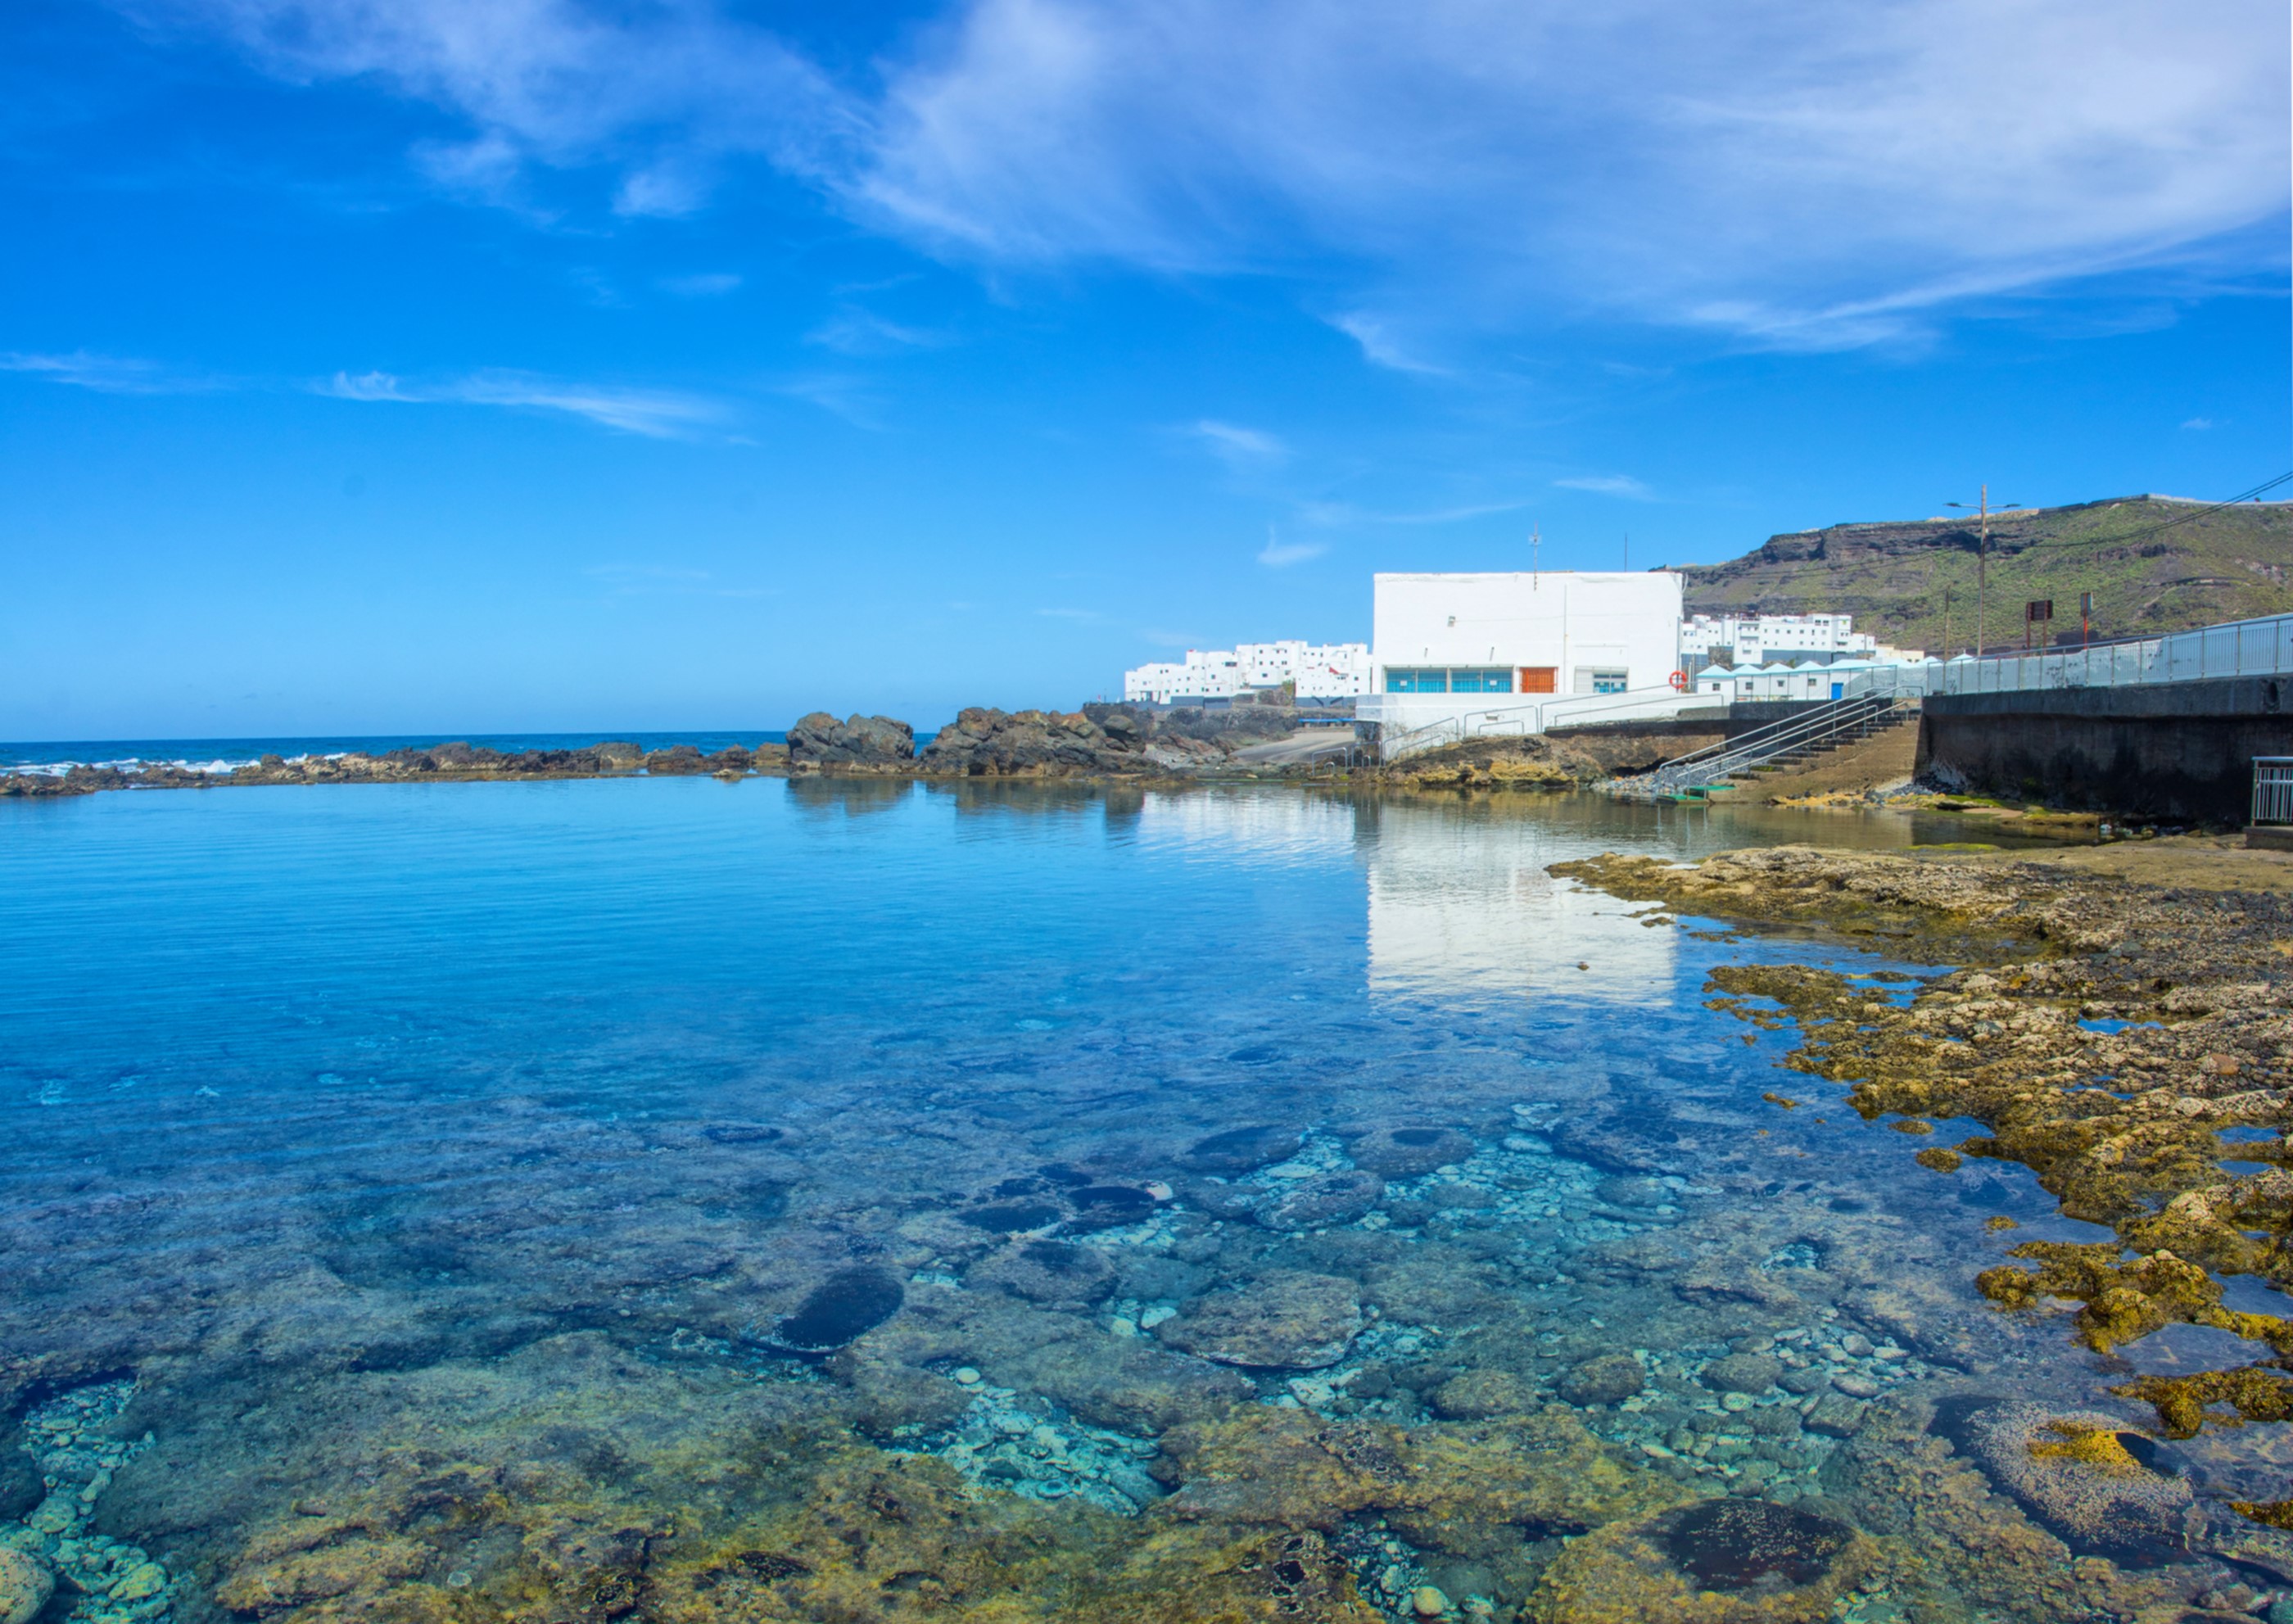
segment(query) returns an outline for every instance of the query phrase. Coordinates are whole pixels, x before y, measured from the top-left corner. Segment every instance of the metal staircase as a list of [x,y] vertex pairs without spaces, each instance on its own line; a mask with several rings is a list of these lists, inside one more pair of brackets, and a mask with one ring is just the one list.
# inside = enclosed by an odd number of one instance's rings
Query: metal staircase
[[1861,694],[1830,702],[1723,743],[1671,760],[1647,773],[1608,781],[1600,788],[1620,798],[1649,801],[1694,801],[1706,800],[1712,792],[1730,787],[1730,781],[1824,753],[1901,724],[1917,712],[1917,701],[1884,693]]

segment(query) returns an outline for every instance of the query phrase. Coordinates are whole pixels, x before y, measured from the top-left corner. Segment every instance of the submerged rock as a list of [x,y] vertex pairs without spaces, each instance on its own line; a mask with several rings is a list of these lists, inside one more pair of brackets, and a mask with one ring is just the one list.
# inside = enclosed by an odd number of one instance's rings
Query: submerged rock
[[1852,1528],[1834,1520],[1754,1499],[1731,1498],[1701,1503],[1667,1514],[1656,1526],[1657,1541],[1674,1565],[1703,1589],[1719,1591],[1772,1590],[1806,1586],[1824,1574],[1853,1539]]
[[996,1234],[1014,1234],[1049,1229],[1066,1216],[1063,1208],[1043,1202],[1024,1202],[993,1205],[956,1214],[959,1222],[969,1227]]
[[1561,1399],[1578,1408],[1615,1403],[1640,1393],[1647,1382],[1646,1373],[1640,1361],[1630,1353],[1619,1352],[1602,1355],[1583,1361],[1564,1374],[1556,1386]]
[[1934,1429],[1980,1466],[1990,1481],[2077,1552],[2109,1556],[2125,1564],[2165,1561],[2184,1547],[2195,1502],[2189,1480],[2171,1471],[2159,1445],[2111,1416],[2085,1411],[2057,1411],[2033,1403],[1962,1398],[1937,1404]]
[[45,1493],[45,1486],[29,1455],[22,1449],[20,1434],[12,1428],[0,1433],[0,1522],[20,1521],[41,1502]]
[[1477,1421],[1499,1416],[1532,1413],[1542,1406],[1542,1395],[1535,1380],[1504,1369],[1481,1369],[1468,1372],[1448,1380],[1430,1394],[1430,1405],[1443,1418]]
[[1804,1624],[1825,1616],[1870,1565],[1871,1542],[1847,1522],[1757,1498],[1731,1497],[1703,1500],[1633,1522],[1607,1527],[1567,1548],[1546,1571],[1524,1616],[1541,1624]]
[[1359,1171],[1341,1171],[1295,1182],[1276,1190],[1253,1209],[1258,1222],[1270,1230],[1291,1231],[1315,1229],[1352,1222],[1373,1210],[1384,1193],[1384,1181],[1374,1173]]
[[1320,1368],[1338,1362],[1365,1326],[1354,1283],[1337,1277],[1285,1271],[1268,1273],[1235,1290],[1217,1292],[1188,1302],[1177,1317],[1162,1322],[1154,1334],[1169,1347],[1225,1364],[1268,1368]]
[[1116,1269],[1102,1249],[1055,1240],[1028,1240],[993,1256],[971,1271],[968,1278],[970,1283],[1000,1287],[1026,1299],[1047,1306],[1076,1310],[1086,1308],[1104,1299],[1114,1287]]
[[814,1287],[795,1311],[782,1318],[765,1340],[786,1351],[804,1354],[825,1353],[844,1347],[891,1318],[904,1303],[904,1288],[898,1279],[881,1268],[864,1265],[840,1270]]
[[1223,1174],[1246,1173],[1291,1155],[1301,1141],[1302,1134],[1295,1129],[1272,1125],[1258,1125],[1226,1131],[1198,1141],[1179,1158],[1184,1165],[1195,1172]]
[[1357,1166],[1393,1180],[1418,1178],[1446,1165],[1464,1161],[1473,1155],[1476,1148],[1472,1140],[1453,1128],[1439,1126],[1406,1126],[1374,1129],[1350,1142],[1348,1152]]
[[1701,1379],[1706,1386],[1722,1393],[1738,1393],[1756,1395],[1777,1384],[1785,1372],[1780,1361],[1770,1355],[1735,1353],[1714,1360],[1704,1368]]
[[27,1554],[0,1545],[0,1624],[28,1624],[44,1609],[54,1589],[54,1579],[44,1565]]
[[1066,1197],[1074,1210],[1064,1227],[1076,1232],[1124,1227],[1141,1222],[1152,1215],[1156,1205],[1155,1198],[1144,1189],[1118,1184],[1090,1184],[1070,1190]]

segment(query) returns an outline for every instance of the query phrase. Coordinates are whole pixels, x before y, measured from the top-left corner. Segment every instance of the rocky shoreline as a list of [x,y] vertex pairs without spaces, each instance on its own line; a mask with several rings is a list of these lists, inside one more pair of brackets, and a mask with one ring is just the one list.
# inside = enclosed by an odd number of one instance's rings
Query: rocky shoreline
[[919,751],[911,724],[884,716],[807,714],[790,727],[786,743],[729,746],[710,755],[687,745],[648,752],[634,743],[608,741],[579,749],[506,752],[459,742],[372,753],[355,751],[285,758],[271,754],[230,770],[203,770],[172,763],[73,765],[61,773],[24,768],[0,770],[0,797],[53,798],[116,790],[209,788],[319,784],[523,781],[644,775],[737,777],[793,775],[1058,779],[1190,779],[1205,775],[1296,777],[1304,767],[1253,765],[1243,752],[1290,737],[1301,725],[1295,712],[1271,707],[1216,712],[1184,709],[1163,713],[1128,706],[1090,705],[1074,712],[968,708]]
[[[1710,978],[1711,1004],[1768,1029],[1795,1022],[1803,1042],[1787,1064],[1848,1090],[1842,1103],[1910,1136],[1971,1122],[1983,1131],[1927,1147],[1916,1159],[1942,1178],[1977,1178],[1987,1163],[2025,1166],[2068,1217],[2112,1232],[2102,1242],[2024,1241],[1973,1282],[2002,1312],[2038,1315],[2075,1305],[2070,1336],[2105,1357],[2179,1325],[2226,1334],[2247,1351],[2228,1368],[2135,1376],[2109,1391],[2151,1409],[2166,1440],[2293,1417],[2293,1318],[2279,1294],[2293,1285],[2293,1020],[2286,970],[2293,952],[2293,905],[2261,889],[2200,891],[2044,864],[1776,849],[1722,854],[1690,866],[1609,855],[1552,869],[1625,899],[1660,903],[1669,918],[1697,917],[1845,936],[1902,958],[1963,966],[1917,983],[1785,963],[1721,966]],[[2293,1498],[2234,1503],[2254,1522],[2293,1528]],[[2103,1473],[2129,1470],[2099,1444],[2083,1454]],[[2065,1421],[2062,1450],[2094,1429]],[[1813,1104],[1770,1094],[1778,1110]]]

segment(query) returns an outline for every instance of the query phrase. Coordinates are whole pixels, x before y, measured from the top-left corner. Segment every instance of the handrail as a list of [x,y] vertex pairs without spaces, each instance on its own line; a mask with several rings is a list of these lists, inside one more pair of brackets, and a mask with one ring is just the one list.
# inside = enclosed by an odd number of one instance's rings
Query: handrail
[[1379,759],[1388,763],[1423,749],[1487,735],[1487,722],[1494,719],[1532,717],[1535,725],[1531,731],[1538,732],[1617,711],[1644,711],[1654,705],[1675,710],[1710,702],[1707,697],[1667,687],[1638,689],[1614,694],[1552,694],[1525,703],[1473,707],[1467,712],[1443,717],[1396,735],[1380,735]]
[[1827,702],[1816,710],[1791,717],[1662,764],[1644,774],[1610,781],[1601,787],[1616,795],[1653,800],[1679,793],[1699,784],[1709,784],[1763,765],[1788,752],[1831,742],[1848,733],[1864,731],[1909,709],[1902,697],[1892,694],[1865,694]]

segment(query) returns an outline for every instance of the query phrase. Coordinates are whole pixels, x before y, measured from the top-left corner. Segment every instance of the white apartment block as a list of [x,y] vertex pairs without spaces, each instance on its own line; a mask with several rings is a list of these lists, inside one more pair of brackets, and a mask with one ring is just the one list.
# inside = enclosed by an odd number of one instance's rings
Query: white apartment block
[[1689,670],[1700,670],[1716,656],[1738,665],[1755,665],[1801,654],[1871,658],[1879,649],[1874,635],[1854,633],[1850,614],[1709,616],[1699,613],[1681,622],[1679,651]]
[[1228,700],[1252,691],[1278,688],[1294,681],[1300,702],[1346,698],[1370,693],[1372,667],[1368,646],[1361,644],[1315,645],[1300,639],[1241,645],[1229,651],[1187,651],[1184,662],[1149,663],[1125,672],[1125,702],[1165,704]]

